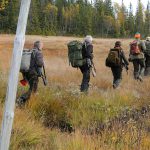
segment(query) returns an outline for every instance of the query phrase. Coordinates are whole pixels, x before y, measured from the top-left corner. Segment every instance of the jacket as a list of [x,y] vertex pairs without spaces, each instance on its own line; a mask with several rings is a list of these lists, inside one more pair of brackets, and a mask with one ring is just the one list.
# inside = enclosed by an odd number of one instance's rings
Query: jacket
[[128,66],[129,64],[127,58],[125,56],[123,49],[120,47],[113,47],[116,49],[120,49],[120,54],[119,52],[120,57],[120,61],[122,67],[124,65]]
[[83,59],[84,59],[88,58],[92,60],[93,58],[93,45],[91,43],[85,42],[84,44],[83,42],[82,53]]

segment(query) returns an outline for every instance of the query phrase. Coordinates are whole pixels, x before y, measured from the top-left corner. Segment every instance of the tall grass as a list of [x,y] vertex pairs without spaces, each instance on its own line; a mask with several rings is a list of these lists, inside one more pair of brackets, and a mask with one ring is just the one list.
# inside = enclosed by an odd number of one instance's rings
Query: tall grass
[[[114,90],[112,88],[112,75],[110,69],[106,68],[104,63],[109,49],[115,43],[115,39],[94,39],[94,48],[95,57],[94,59],[97,70],[97,77],[91,79],[89,94],[86,95],[79,92],[79,87],[82,76],[79,70],[73,69],[68,65],[66,43],[75,38],[58,37],[27,36],[26,48],[32,48],[32,42],[38,39],[42,40],[44,42],[45,48],[43,52],[45,57],[47,76],[49,83],[47,87],[44,87],[40,81],[38,94],[32,96],[30,100],[23,109],[16,108],[15,117],[11,140],[10,150],[15,150],[92,150],[130,150],[132,149],[137,150],[141,149],[146,150],[150,149],[150,142],[149,144],[150,136],[149,132],[150,130],[150,124],[149,120],[150,112],[148,111],[142,115],[141,110],[149,105],[149,101],[150,93],[148,92],[150,88],[149,78],[145,78],[142,84],[133,80],[132,73],[132,67],[130,64],[130,71],[128,76],[124,70],[122,83],[120,89]],[[0,39],[1,44],[0,45],[0,71],[3,78],[0,78],[0,123],[2,119],[2,107],[5,101],[5,97],[8,74],[8,69],[10,65],[10,59],[13,36],[3,35],[3,39]],[[21,94],[21,93],[28,89],[28,87],[24,88],[19,86],[17,96],[18,98]],[[123,42],[123,47],[127,54],[128,43],[131,41],[128,39]]]

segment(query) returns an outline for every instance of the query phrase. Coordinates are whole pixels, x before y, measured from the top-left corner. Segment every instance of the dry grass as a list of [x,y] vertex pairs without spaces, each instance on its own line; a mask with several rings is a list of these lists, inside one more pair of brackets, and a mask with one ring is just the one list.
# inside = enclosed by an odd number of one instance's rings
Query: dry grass
[[[117,150],[124,149],[128,150],[135,149],[141,149],[145,150],[150,149],[149,141],[150,137],[148,130],[147,130],[150,125],[148,118],[143,118],[144,127],[140,128],[139,122],[135,122],[130,120],[126,126],[120,126],[115,123],[113,131],[104,131],[102,135],[100,134],[96,135],[93,131],[102,123],[106,123],[127,109],[140,109],[142,106],[149,105],[149,101],[150,93],[148,92],[150,88],[149,78],[145,78],[142,84],[133,80],[132,74],[133,68],[131,63],[130,66],[130,71],[128,76],[124,70],[123,75],[123,80],[120,89],[114,91],[112,88],[112,75],[110,69],[105,67],[105,59],[109,50],[114,44],[116,40],[121,40],[123,43],[123,47],[127,57],[128,55],[128,46],[131,40],[129,39],[94,39],[94,60],[97,71],[97,77],[95,78],[91,77],[91,82],[90,91],[88,96],[79,94],[79,87],[82,77],[80,71],[69,66],[67,56],[67,49],[66,44],[73,39],[83,40],[81,38],[65,37],[54,37],[32,36],[26,36],[26,41],[25,48],[32,48],[33,41],[40,40],[44,42],[44,50],[43,50],[45,61],[47,75],[49,84],[46,88],[40,82],[39,95],[32,98],[26,108],[21,110],[17,109],[14,124],[14,129],[11,141],[11,149],[15,150],[19,149],[54,150]],[[0,69],[1,73],[0,96],[0,109],[5,98],[6,87],[8,74],[8,70],[10,65],[14,35],[1,35],[0,40]],[[61,133],[58,128],[62,120],[75,128],[76,132],[71,134],[65,133]],[[18,95],[25,90],[19,85]],[[0,111],[0,123],[2,116],[2,111]],[[47,125],[50,129],[46,127]]]

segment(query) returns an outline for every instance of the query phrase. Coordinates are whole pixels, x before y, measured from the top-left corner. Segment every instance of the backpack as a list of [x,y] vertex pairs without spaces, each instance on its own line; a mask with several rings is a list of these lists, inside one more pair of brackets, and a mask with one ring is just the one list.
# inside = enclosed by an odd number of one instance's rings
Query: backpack
[[138,41],[134,40],[136,41],[131,42],[130,45],[130,52],[132,55],[136,55],[141,53],[141,51],[138,44]]
[[146,41],[145,44],[146,48],[145,55],[146,53],[149,57],[150,55],[150,41]]
[[82,50],[83,44],[79,41],[73,40],[75,41],[72,41],[67,44],[68,48],[68,52],[69,64],[71,64],[72,67],[77,68],[83,66],[85,63],[85,59],[83,59]]
[[106,59],[106,66],[109,67],[116,67],[121,66],[120,52],[120,49],[114,48],[115,49],[110,49],[108,56]]
[[21,62],[20,71],[21,73],[28,72],[30,68],[30,64],[31,60],[32,51],[28,49],[24,49],[26,50],[23,50]]

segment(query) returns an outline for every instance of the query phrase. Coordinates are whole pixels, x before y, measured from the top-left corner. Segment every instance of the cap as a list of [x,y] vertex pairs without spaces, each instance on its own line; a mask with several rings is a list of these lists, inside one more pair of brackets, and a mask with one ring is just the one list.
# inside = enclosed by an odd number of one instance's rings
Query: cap
[[135,35],[135,38],[140,38],[141,36],[141,35],[138,31]]
[[120,41],[116,41],[115,45],[116,47],[119,46],[120,47],[121,46],[121,42]]

